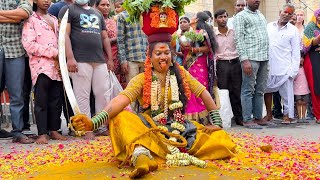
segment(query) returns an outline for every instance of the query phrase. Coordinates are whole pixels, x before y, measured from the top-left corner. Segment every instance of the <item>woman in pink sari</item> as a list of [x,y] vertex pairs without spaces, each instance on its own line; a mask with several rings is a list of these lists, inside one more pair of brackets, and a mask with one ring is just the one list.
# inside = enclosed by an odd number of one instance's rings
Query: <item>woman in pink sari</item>
[[[204,35],[204,41],[200,43],[200,41],[189,47],[184,47],[184,58],[183,63],[185,67],[195,79],[196,79],[205,86],[210,93],[214,99],[213,91],[214,71],[214,65],[213,56],[214,48],[216,44],[213,31],[211,27],[207,23],[209,16],[203,12],[199,12],[195,17],[191,19],[190,25],[194,29],[196,33]],[[195,120],[203,124],[208,124],[208,113],[204,104],[202,100],[192,95],[187,104],[186,111],[185,109],[186,118],[190,120]],[[222,126],[221,122],[218,126]]]
[[106,24],[108,36],[110,40],[111,45],[112,53],[114,64],[114,72],[123,88],[125,88],[126,84],[126,81],[125,74],[121,72],[121,68],[120,63],[117,56],[118,52],[117,43],[117,28],[116,21],[111,16],[109,19],[109,14],[111,9],[109,0],[96,0],[95,3],[96,8],[103,14],[105,20],[105,24]]

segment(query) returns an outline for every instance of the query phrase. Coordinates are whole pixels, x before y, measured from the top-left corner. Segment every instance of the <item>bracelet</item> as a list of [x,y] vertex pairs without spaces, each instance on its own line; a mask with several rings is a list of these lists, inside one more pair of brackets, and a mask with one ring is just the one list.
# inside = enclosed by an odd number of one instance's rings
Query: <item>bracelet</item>
[[105,123],[109,118],[109,114],[105,111],[104,110],[94,116],[92,119],[93,126],[93,130],[96,130],[97,129]]
[[219,113],[219,110],[212,110],[208,112],[209,116],[209,122],[213,125],[214,125],[218,126],[222,128],[222,120]]

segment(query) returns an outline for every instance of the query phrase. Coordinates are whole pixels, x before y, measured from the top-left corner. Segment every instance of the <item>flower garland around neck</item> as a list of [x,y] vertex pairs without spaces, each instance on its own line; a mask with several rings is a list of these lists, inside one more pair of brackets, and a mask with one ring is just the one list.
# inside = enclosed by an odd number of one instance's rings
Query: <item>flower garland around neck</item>
[[[145,66],[144,78],[143,95],[143,108],[146,109],[151,105],[151,85],[153,80],[152,79],[152,65],[151,60],[149,56],[147,56],[144,66]],[[186,99],[190,99],[191,95],[191,91],[186,79],[186,74],[184,68],[180,67],[178,68],[180,71],[180,75],[182,79],[182,82],[185,95],[188,98]],[[148,52],[147,53],[148,55]]]
[[[152,119],[156,122],[158,126],[164,126],[167,124],[168,112],[169,110],[173,111],[174,118],[173,119],[174,123],[171,123],[171,127],[175,129],[180,131],[179,133],[180,135],[180,132],[184,132],[185,128],[183,125],[184,121],[184,117],[181,112],[181,109],[183,106],[182,102],[179,99],[179,90],[177,80],[175,75],[172,71],[168,70],[165,80],[164,104],[164,108],[161,112],[160,106],[162,99],[161,84],[159,79],[155,73],[153,72],[152,76],[151,91],[151,113]],[[168,100],[169,91],[169,87],[171,90],[171,101],[170,106]]]
[[[161,112],[162,94],[162,90],[160,80],[156,73],[152,71],[151,64],[146,66],[145,72],[145,76],[152,75],[145,78],[146,82],[144,87],[144,90],[150,88],[150,94],[151,116],[159,128],[168,131],[168,128],[166,127],[168,119],[168,112],[169,110],[173,111],[173,122],[169,125],[173,129],[172,133],[176,134],[180,134],[186,130],[184,125],[185,121],[184,116],[181,112],[181,108],[183,108],[183,105],[179,98],[179,89],[177,79],[175,73],[169,69],[166,75],[165,81],[164,104],[164,108]],[[198,159],[197,158],[186,153],[182,153],[177,147],[167,144],[167,147],[170,152],[166,157],[167,161],[167,165],[172,166],[186,166],[191,164],[195,165],[199,167],[205,168],[207,164],[206,162]],[[171,103],[168,102],[169,88],[171,89]],[[174,137],[170,137],[169,140],[176,142],[178,140]],[[146,63],[151,60],[147,58]],[[186,81],[182,83],[186,86]],[[150,84],[146,81],[151,80]],[[144,95],[148,94],[148,91],[146,94],[144,91]]]

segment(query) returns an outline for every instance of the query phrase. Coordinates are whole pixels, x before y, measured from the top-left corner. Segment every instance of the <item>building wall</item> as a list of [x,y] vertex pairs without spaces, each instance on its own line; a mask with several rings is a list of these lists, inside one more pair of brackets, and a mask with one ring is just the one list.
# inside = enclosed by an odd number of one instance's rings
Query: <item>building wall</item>
[[196,2],[191,4],[191,5],[185,7],[186,16],[191,17],[195,15],[196,13],[201,11],[208,10],[212,12],[213,12],[213,0],[197,0]]

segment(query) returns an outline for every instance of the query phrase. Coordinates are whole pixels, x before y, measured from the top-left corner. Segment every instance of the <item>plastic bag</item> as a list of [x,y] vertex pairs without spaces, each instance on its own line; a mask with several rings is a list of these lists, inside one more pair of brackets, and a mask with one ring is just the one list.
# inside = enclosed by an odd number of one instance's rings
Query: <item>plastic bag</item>
[[230,128],[231,126],[231,119],[233,116],[231,105],[229,97],[229,91],[224,89],[219,89],[218,92],[219,92],[220,102],[220,107],[219,112],[222,119],[223,127],[226,128]]
[[[107,101],[107,104],[111,102],[112,99],[119,95],[119,93],[123,91],[123,89],[115,74],[113,73],[115,72],[109,71],[110,86],[109,90],[105,93],[105,97]],[[131,106],[129,105],[124,109],[132,112]]]
[[215,102],[218,109],[220,109],[221,105],[220,100],[221,102],[219,94],[219,88],[217,86],[213,86],[213,93],[215,97]]

